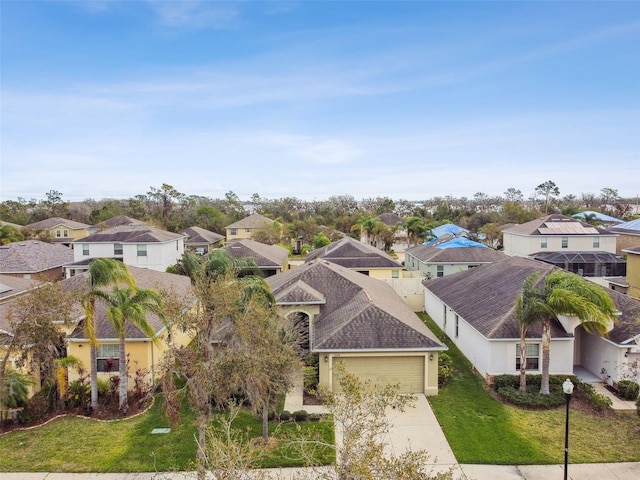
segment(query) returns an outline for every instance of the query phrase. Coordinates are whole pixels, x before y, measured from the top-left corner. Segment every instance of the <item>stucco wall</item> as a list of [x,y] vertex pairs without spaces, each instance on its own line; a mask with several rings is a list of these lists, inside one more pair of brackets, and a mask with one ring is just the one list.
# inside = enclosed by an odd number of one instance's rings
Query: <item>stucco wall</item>
[[[555,252],[570,251],[593,252],[593,251],[615,253],[616,251],[616,235],[567,235],[529,236],[505,232],[503,236],[504,254],[511,256],[521,256],[525,257],[538,252]],[[568,243],[566,248],[562,248],[562,237],[567,237]],[[594,237],[599,237],[599,247],[593,247]],[[543,248],[540,243],[544,237],[547,241],[547,247]]]

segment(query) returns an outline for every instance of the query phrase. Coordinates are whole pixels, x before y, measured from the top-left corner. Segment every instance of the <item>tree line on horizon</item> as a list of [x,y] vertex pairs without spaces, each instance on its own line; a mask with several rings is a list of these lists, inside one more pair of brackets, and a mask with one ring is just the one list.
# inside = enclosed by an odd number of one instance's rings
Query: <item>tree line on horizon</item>
[[125,215],[169,231],[179,232],[193,225],[224,235],[226,226],[243,218],[251,212],[259,213],[277,222],[272,231],[265,231],[260,241],[267,243],[287,242],[302,238],[303,242],[312,245],[317,234],[333,242],[344,234],[370,233],[382,238],[393,236],[393,226],[375,220],[381,214],[393,214],[400,217],[402,226],[418,234],[443,223],[451,222],[468,229],[472,234],[483,233],[481,229],[492,231],[498,226],[510,223],[523,223],[549,213],[559,213],[569,216],[585,210],[593,210],[625,220],[631,219],[631,206],[633,199],[622,199],[615,188],[602,188],[600,194],[589,193],[561,195],[559,188],[551,179],[537,186],[533,195],[527,198],[517,188],[508,188],[502,196],[491,196],[479,191],[470,197],[437,196],[424,201],[396,200],[386,197],[369,197],[358,201],[351,195],[333,195],[324,200],[305,201],[293,196],[269,199],[254,193],[249,201],[244,202],[231,190],[221,199],[183,193],[166,183],[128,199],[89,199],[79,202],[64,201],[62,192],[53,189],[47,192],[44,200],[18,198],[0,203],[0,220],[20,225],[26,225],[52,217],[61,217],[83,223],[93,225],[119,215]]

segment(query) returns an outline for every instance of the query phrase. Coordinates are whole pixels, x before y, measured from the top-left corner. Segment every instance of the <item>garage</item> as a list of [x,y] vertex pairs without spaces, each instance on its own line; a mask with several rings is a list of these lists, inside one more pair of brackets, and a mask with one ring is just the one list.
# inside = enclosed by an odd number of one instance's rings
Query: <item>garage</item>
[[[356,357],[333,357],[333,363],[334,368],[338,362],[345,364],[347,371],[366,381],[370,381],[373,385],[383,385],[394,383],[400,383],[400,393],[425,393],[424,383],[425,375],[425,356],[386,356],[364,357],[358,356]],[[337,369],[333,368],[332,381],[332,387],[335,392],[340,392],[340,387],[337,377]]]

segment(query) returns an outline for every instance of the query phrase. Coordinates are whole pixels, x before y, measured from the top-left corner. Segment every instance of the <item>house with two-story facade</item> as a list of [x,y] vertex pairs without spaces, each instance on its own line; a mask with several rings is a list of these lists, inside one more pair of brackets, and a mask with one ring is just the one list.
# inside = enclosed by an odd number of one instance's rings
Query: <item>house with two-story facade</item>
[[44,240],[63,244],[69,246],[73,241],[87,237],[90,233],[91,226],[83,223],[59,217],[53,217],[48,219],[29,224],[23,227],[23,230],[31,231],[41,236]]

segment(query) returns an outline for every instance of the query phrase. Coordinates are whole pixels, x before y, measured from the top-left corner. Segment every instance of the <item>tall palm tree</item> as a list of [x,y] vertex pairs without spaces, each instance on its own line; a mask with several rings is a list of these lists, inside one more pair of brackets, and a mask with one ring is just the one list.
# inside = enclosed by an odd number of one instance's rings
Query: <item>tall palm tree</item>
[[119,341],[119,409],[125,413],[128,409],[128,380],[126,354],[126,329],[127,323],[131,323],[153,341],[156,341],[154,329],[147,320],[147,313],[153,313],[161,317],[163,316],[162,303],[161,297],[155,290],[145,289],[120,288],[115,286],[110,293],[100,291],[96,292],[96,297],[100,298],[108,305],[107,316],[114,329]]
[[84,328],[84,332],[90,343],[90,364],[91,404],[93,411],[98,411],[98,400],[97,363],[97,342],[95,328],[96,296],[101,289],[122,282],[128,284],[131,289],[135,288],[135,281],[125,264],[117,260],[105,258],[96,258],[91,261],[88,268],[88,290],[84,295],[82,299],[82,305],[85,313]]
[[524,283],[530,293],[522,296],[522,317],[528,317],[530,322],[539,321],[542,325],[542,367],[541,394],[549,394],[549,371],[551,332],[551,321],[557,319],[559,315],[576,316],[585,330],[591,333],[604,334],[609,331],[616,316],[616,308],[613,301],[603,288],[576,275],[562,270],[554,270],[545,277],[542,287],[534,287],[535,280]]

